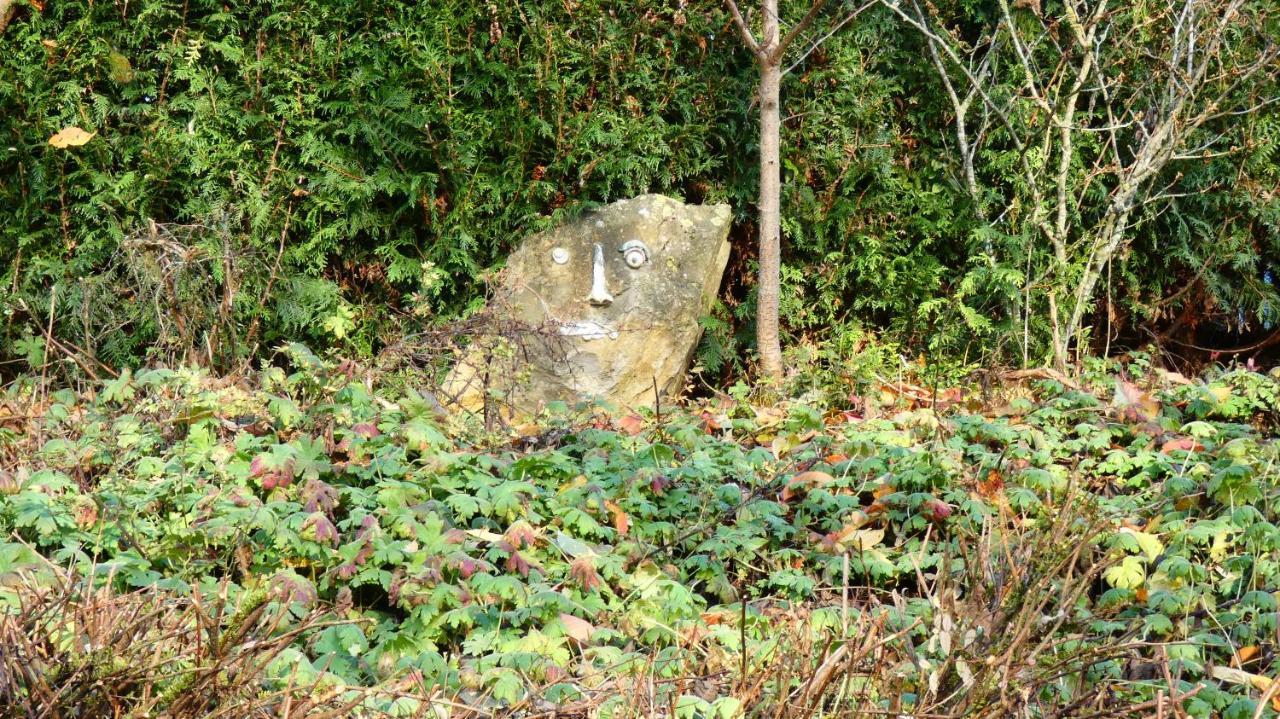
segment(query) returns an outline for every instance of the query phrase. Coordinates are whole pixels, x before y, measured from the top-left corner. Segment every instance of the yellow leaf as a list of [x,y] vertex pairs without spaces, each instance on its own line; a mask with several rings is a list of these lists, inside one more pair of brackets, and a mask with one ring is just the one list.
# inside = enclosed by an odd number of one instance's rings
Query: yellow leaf
[[771,448],[775,457],[780,458],[784,456],[798,445],[796,434],[777,435],[771,443]]
[[853,551],[866,551],[877,545],[883,540],[885,533],[884,529],[860,529],[852,525],[848,525],[840,531],[837,540],[838,545]]
[[787,501],[801,493],[834,481],[834,477],[826,472],[814,470],[801,473],[790,479],[783,489],[781,499]]
[[504,538],[503,536],[484,529],[467,529],[466,533],[481,540],[493,543],[501,542]]
[[95,133],[89,133],[78,127],[72,126],[68,126],[51,136],[48,142],[51,146],[58,148],[63,148],[81,146],[85,144],[97,134]]
[[1210,671],[1210,676],[1221,681],[1250,686],[1261,692],[1265,692],[1271,685],[1273,680],[1267,676],[1251,673],[1238,669],[1220,666],[1213,666]]
[[1241,647],[1235,654],[1234,659],[1234,664],[1238,666],[1242,665],[1259,654],[1259,647],[1253,645]]
[[783,409],[776,407],[752,407],[754,412],[758,426],[762,429],[771,427],[780,424],[786,416]]
[[1221,562],[1225,560],[1228,550],[1232,544],[1230,537],[1226,531],[1220,531],[1214,537],[1213,542],[1209,549],[1209,555],[1210,559],[1216,562]]

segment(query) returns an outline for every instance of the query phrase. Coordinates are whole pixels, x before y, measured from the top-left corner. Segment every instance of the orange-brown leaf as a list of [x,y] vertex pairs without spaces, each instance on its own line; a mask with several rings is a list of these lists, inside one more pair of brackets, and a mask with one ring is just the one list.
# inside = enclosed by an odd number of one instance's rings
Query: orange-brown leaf
[[1121,417],[1132,422],[1139,423],[1150,422],[1159,416],[1160,404],[1153,396],[1143,391],[1135,384],[1121,378],[1117,378],[1112,405],[1119,413]]
[[1254,645],[1250,645],[1242,647],[1235,652],[1233,662],[1236,666],[1240,666],[1248,662],[1259,654],[1259,647]]
[[612,517],[613,526],[620,535],[626,535],[629,529],[629,516],[618,504],[610,500],[606,500],[605,505]]
[[991,498],[1001,493],[1004,487],[1004,479],[998,470],[991,469],[987,474],[986,478],[979,481],[977,489],[979,494],[985,498]]
[[834,477],[826,472],[814,470],[801,473],[791,478],[783,489],[781,497],[782,501],[788,501],[802,493],[834,481]]

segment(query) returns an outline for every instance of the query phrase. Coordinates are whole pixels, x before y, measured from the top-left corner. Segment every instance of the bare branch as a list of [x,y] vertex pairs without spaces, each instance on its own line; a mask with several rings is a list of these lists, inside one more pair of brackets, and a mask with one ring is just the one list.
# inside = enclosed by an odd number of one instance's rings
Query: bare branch
[[811,54],[820,46],[847,24],[871,7],[879,2],[879,0],[869,0],[860,6],[835,25],[824,35],[816,41],[794,62],[782,72],[784,76],[789,73],[802,63]]
[[826,4],[826,0],[813,0],[811,7],[804,17],[782,38],[772,50],[775,59],[780,59],[792,42],[811,25],[817,15]]
[[736,0],[725,0],[731,14],[734,23],[738,30],[743,41],[752,52],[756,54],[760,54],[760,49],[759,45],[753,36],[735,1]]
[[965,65],[954,48],[920,20],[904,12],[896,0],[880,0],[883,4],[911,26],[927,37],[937,42],[949,60],[959,68],[978,95],[1010,133],[1010,139],[1019,150],[1024,150],[1025,146],[1018,134],[1008,115],[1000,109],[983,88],[983,84]]

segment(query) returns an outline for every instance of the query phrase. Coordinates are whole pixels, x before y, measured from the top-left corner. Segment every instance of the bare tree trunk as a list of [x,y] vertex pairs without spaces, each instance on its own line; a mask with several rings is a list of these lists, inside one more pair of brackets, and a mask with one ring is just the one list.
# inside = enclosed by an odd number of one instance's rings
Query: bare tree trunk
[[[779,379],[784,375],[779,330],[780,278],[780,93],[782,76],[787,72],[781,68],[787,48],[808,29],[825,5],[826,0],[812,0],[806,15],[782,36],[777,0],[761,0],[761,35],[758,41],[734,0],[724,0],[744,43],[755,57],[760,71],[759,97],[760,109],[759,257],[759,271],[757,293],[757,339],[761,373],[768,379]],[[809,52],[846,23],[870,6],[870,2],[852,12],[823,38],[813,43]]]
[[781,73],[778,59],[772,58],[760,64],[760,153],[759,218],[759,276],[757,292],[757,340],[761,370],[764,376],[773,379],[781,378],[783,370],[779,331],[780,277],[780,96]]

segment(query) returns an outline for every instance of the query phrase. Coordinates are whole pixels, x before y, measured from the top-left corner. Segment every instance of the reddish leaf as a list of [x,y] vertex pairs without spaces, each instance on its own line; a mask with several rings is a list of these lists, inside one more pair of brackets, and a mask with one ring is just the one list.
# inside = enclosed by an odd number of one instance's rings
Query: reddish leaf
[[570,576],[584,592],[589,592],[604,584],[595,568],[594,563],[590,557],[582,557],[571,561],[569,569]]
[[516,549],[534,545],[537,541],[538,535],[537,531],[526,521],[517,521],[509,527],[504,537],[509,544]]
[[254,457],[250,464],[250,471],[249,476],[253,478],[257,478],[262,476],[266,473],[267,469],[268,456],[261,454]]
[[1161,453],[1170,454],[1175,451],[1192,452],[1197,452],[1205,450],[1204,446],[1191,437],[1181,437],[1169,440],[1164,443],[1161,448]]
[[926,502],[922,507],[922,514],[928,519],[935,522],[940,522],[945,520],[951,515],[953,510],[951,506],[945,502],[937,499],[933,499]]
[[517,572],[523,577],[527,577],[532,565],[519,551],[512,551],[508,556],[506,566],[507,570]]
[[359,437],[366,439],[371,439],[380,436],[381,432],[376,426],[371,423],[357,423],[352,428],[352,432]]
[[619,430],[628,435],[634,436],[640,433],[643,429],[644,421],[639,415],[628,415],[617,420],[615,424]]

